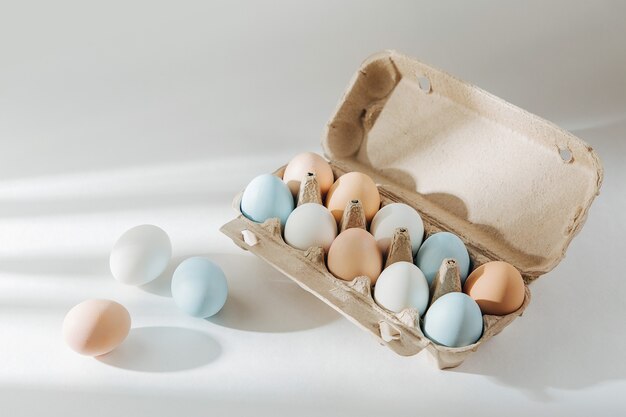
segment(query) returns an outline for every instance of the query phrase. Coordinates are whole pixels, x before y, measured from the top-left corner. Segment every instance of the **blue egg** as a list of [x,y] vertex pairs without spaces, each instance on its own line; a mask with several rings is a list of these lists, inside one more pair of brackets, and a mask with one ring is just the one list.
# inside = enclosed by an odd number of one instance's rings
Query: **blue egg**
[[444,259],[449,258],[455,259],[459,268],[462,286],[463,285],[469,273],[470,265],[470,260],[468,252],[462,240],[457,236],[448,232],[440,232],[432,235],[426,239],[420,248],[415,259],[415,263],[424,274],[430,287]]
[[450,347],[460,347],[472,344],[479,340],[482,334],[483,328],[483,320],[481,311],[478,305],[472,298],[465,294],[460,292],[452,292],[444,295],[437,299],[430,307],[427,311],[423,321],[423,331],[426,337],[438,344]]
[[254,178],[248,185],[243,194],[240,207],[242,214],[253,221],[261,223],[271,218],[279,218],[283,228],[294,207],[294,198],[288,186],[281,179],[274,175],[270,174],[264,174]]
[[226,301],[228,293],[228,289],[226,277],[220,267],[210,260],[203,257],[192,257],[181,262],[174,272],[172,279],[171,286],[172,296],[177,306],[189,315],[197,317],[204,318],[212,316],[219,312],[224,305]]

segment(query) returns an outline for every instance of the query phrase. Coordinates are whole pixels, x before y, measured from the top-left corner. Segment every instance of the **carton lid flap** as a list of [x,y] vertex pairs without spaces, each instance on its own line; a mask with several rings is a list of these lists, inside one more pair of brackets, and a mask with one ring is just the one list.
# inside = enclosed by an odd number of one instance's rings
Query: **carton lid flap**
[[580,139],[550,123],[454,77],[393,51],[386,51],[370,57],[355,75],[328,125],[322,145],[329,158],[347,169],[365,171],[377,181],[399,191],[426,215],[438,221],[473,245],[516,266],[526,275],[537,276],[550,270],[562,259],[569,243],[584,223],[590,204],[599,192],[603,174],[600,162],[592,148]]

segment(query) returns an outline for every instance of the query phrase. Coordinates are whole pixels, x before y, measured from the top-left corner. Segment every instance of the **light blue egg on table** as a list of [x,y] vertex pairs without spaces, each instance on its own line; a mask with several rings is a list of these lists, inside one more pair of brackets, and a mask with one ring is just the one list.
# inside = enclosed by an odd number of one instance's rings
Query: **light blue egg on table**
[[186,313],[192,316],[203,318],[212,316],[219,312],[224,305],[226,301],[228,293],[228,289],[226,277],[221,268],[209,259],[202,257],[192,257],[181,262],[174,272],[172,279],[171,286],[172,296],[177,306]]
[[448,232],[440,232],[432,235],[426,239],[420,248],[415,259],[415,263],[424,274],[430,287],[444,259],[449,258],[455,259],[459,268],[462,286],[463,285],[469,273],[470,265],[470,260],[468,252],[464,244],[460,238],[452,233]]
[[481,311],[478,305],[472,298],[465,294],[460,292],[452,292],[444,295],[437,299],[430,307],[427,311],[423,321],[423,331],[426,337],[438,344],[450,347],[463,347],[474,343],[480,339],[483,329],[483,320]]
[[279,218],[283,228],[294,207],[294,198],[288,186],[281,179],[274,175],[270,174],[264,174],[254,178],[248,185],[244,191],[241,201],[240,209],[243,215],[253,221],[261,223],[271,218]]

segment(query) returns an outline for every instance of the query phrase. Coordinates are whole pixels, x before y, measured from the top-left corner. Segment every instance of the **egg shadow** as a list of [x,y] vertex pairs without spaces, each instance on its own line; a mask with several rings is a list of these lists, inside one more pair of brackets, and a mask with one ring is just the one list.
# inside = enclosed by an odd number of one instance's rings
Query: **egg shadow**
[[119,347],[109,353],[96,358],[99,362],[118,368],[141,372],[174,372],[197,368],[203,366],[216,360],[221,354],[221,345],[211,336],[205,333],[187,328],[153,326],[155,327],[143,327],[131,329],[129,336]]
[[180,263],[186,259],[197,255],[180,255],[172,257],[165,271],[155,279],[143,285],[138,287],[139,288],[146,292],[164,297],[172,297],[171,286],[172,277],[174,272]]
[[266,263],[250,254],[222,254],[207,256],[222,267],[228,279],[229,293],[226,303],[220,312],[206,320],[217,325],[244,331],[276,333],[301,331],[323,326],[340,318],[338,313]]

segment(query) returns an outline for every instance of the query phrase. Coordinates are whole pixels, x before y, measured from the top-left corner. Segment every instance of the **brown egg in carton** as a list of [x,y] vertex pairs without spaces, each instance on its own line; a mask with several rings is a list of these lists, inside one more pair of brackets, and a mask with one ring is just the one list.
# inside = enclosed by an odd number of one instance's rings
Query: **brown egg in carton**
[[[563,257],[569,243],[585,222],[590,205],[599,192],[603,174],[598,157],[586,143],[546,121],[447,74],[393,51],[385,51],[366,60],[357,72],[328,125],[322,144],[336,179],[346,172],[359,171],[368,175],[377,183],[382,206],[399,201],[418,210],[424,223],[425,237],[441,231],[449,231],[460,237],[468,250],[473,269],[489,261],[502,260],[514,265],[521,273],[525,283],[525,298],[519,310],[503,316],[483,315],[483,334],[475,344],[457,348],[441,346],[427,339],[420,330],[417,311],[408,309],[396,314],[376,304],[371,295],[371,280],[367,276],[344,281],[333,276],[326,267],[324,251],[320,248],[296,249],[284,243],[279,219],[270,219],[260,225],[240,214],[240,194],[233,203],[240,215],[220,229],[237,244],[260,257],[370,334],[382,344],[403,356],[414,355],[425,349],[442,369],[457,366],[471,353],[522,314],[530,300],[529,283],[556,266]],[[431,303],[443,294],[461,289],[458,269],[453,259],[444,260],[431,287]],[[412,261],[410,240],[406,231],[396,230],[384,266],[403,260]],[[341,222],[340,229],[367,226],[359,202],[349,202]],[[314,175],[307,175],[301,184],[298,202],[323,202]],[[274,174],[282,178],[283,167]]]

